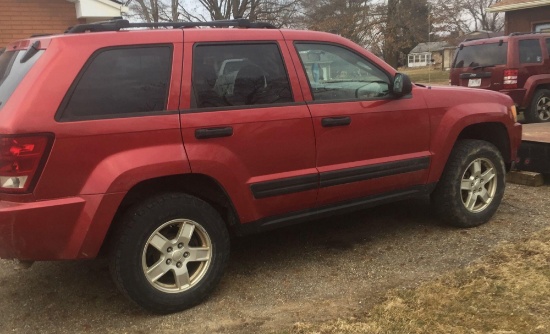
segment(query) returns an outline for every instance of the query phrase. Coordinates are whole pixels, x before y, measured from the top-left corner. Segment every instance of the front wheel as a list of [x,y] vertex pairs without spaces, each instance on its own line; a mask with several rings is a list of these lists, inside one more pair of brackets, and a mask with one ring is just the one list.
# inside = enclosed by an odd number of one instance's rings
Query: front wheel
[[494,215],[502,200],[505,187],[505,171],[503,159],[498,149],[490,143],[479,140],[461,140],[455,144],[441,178],[436,188],[432,194],[432,201],[441,217],[450,224],[459,227],[474,227],[485,223]]
[[216,210],[207,203],[197,198],[184,194],[170,193],[153,197],[136,205],[127,212],[118,231],[113,239],[111,257],[111,271],[113,278],[119,289],[140,306],[155,313],[170,313],[188,308],[198,303],[208,296],[220,279],[227,262],[229,253],[229,236],[225,225]]
[[538,89],[535,93],[531,102],[530,106],[524,111],[525,119],[528,123],[546,122],[550,121],[550,90],[544,89]]

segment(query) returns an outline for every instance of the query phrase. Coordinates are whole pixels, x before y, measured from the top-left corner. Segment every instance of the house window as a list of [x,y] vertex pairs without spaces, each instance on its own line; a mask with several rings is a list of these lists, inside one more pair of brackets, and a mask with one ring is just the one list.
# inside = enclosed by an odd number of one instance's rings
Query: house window
[[540,24],[536,24],[534,27],[534,31],[537,32],[550,32],[550,23],[542,23]]

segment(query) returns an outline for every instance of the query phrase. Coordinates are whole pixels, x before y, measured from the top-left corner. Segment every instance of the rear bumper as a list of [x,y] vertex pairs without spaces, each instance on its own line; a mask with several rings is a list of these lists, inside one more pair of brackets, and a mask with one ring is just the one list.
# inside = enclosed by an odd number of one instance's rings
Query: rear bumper
[[85,199],[78,197],[26,203],[19,203],[4,201],[0,201],[0,258],[9,259],[32,260],[47,260],[69,258],[67,252],[74,247],[71,243],[75,241],[72,237],[85,204]]

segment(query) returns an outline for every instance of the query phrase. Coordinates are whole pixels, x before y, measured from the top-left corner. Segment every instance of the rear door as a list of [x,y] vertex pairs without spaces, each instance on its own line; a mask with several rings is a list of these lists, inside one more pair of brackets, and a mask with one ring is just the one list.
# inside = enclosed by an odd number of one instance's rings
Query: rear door
[[398,192],[425,183],[430,162],[429,141],[429,121],[425,101],[419,93],[398,99],[389,94],[391,75],[359,52],[339,44],[307,41],[288,42],[288,47],[293,49],[295,61],[298,65],[302,83],[311,99],[306,101],[312,114],[317,146],[316,162],[320,175],[320,187],[317,205],[322,206],[384,193]]
[[288,51],[281,43],[282,36],[278,30],[233,30],[227,35],[224,30],[211,29],[207,30],[185,30],[184,70],[183,83],[192,83],[183,91],[181,123],[183,139],[193,173],[204,174],[220,183],[230,196],[243,223],[274,215],[306,209],[314,206],[318,188],[318,173],[315,167],[315,142],[311,116],[300,91],[294,68],[286,65],[290,59]]

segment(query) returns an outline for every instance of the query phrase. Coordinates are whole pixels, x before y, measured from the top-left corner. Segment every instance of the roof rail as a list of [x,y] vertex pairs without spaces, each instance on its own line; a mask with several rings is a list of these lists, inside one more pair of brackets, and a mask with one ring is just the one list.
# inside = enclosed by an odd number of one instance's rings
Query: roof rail
[[544,33],[548,34],[550,32],[546,31],[542,31],[536,32],[537,31],[533,31],[531,32],[513,32],[508,36],[517,36],[531,34],[544,34]]
[[276,29],[276,27],[269,23],[263,22],[250,22],[250,20],[241,18],[230,20],[221,20],[206,22],[169,22],[147,23],[130,23],[127,19],[118,18],[108,21],[99,22],[88,24],[82,24],[71,27],[64,33],[102,32],[109,31],[118,31],[127,28],[151,28],[168,27],[177,28],[200,27],[227,27],[250,28],[261,28]]

